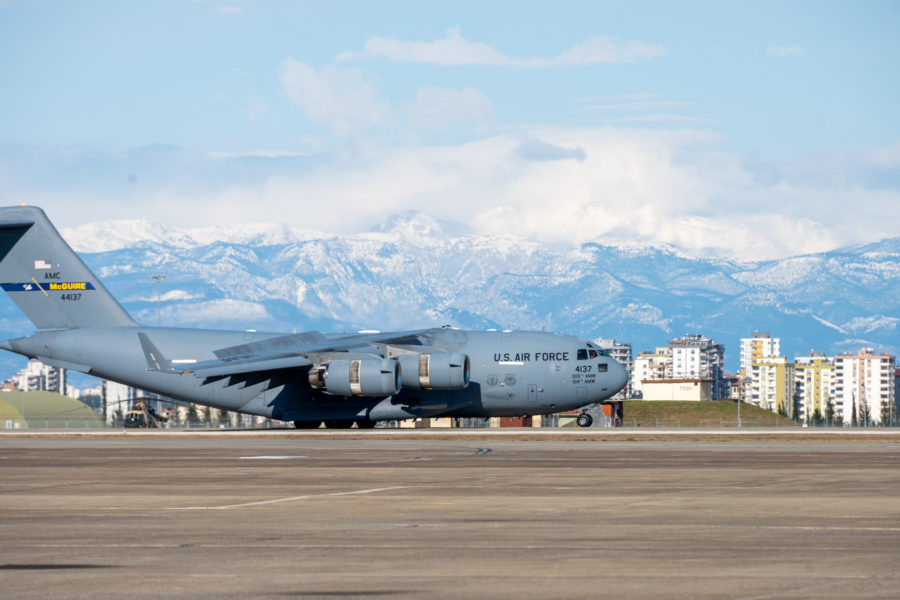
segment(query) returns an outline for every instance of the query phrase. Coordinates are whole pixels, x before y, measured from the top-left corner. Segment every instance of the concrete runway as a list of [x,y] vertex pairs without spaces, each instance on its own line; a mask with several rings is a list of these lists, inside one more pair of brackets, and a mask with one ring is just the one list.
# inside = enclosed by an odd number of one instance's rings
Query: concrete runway
[[353,439],[324,435],[314,439],[275,437],[166,437],[70,438],[0,436],[0,596],[7,598],[161,596],[199,597],[396,598],[897,598],[900,581],[900,447],[895,441],[789,442],[528,441],[360,437]]

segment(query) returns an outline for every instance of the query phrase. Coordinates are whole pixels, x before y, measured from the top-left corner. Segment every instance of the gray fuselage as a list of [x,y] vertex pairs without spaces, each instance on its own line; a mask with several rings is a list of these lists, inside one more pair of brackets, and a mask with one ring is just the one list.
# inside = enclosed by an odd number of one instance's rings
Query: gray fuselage
[[[213,350],[282,337],[276,333],[133,327],[88,328],[42,332],[7,342],[10,350],[48,362],[180,400],[284,420],[355,419],[381,420],[439,416],[475,417],[528,415],[561,412],[609,399],[627,383],[626,369],[585,340],[560,334],[537,332],[475,332],[444,328],[418,332],[418,337],[429,346],[467,354],[471,363],[471,379],[465,390],[402,390],[397,395],[382,397],[335,396],[312,388],[307,380],[305,368],[256,372],[250,375],[203,378],[190,373],[176,374],[149,369],[137,334],[147,334],[163,354],[176,363],[216,359]],[[364,343],[353,351],[367,355],[392,356],[392,344]]]

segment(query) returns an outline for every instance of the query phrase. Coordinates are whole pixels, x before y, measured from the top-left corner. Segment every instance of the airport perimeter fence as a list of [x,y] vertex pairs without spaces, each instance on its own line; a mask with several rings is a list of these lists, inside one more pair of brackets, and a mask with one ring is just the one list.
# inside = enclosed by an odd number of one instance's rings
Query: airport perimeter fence
[[[62,416],[56,413],[52,414],[45,414],[28,412],[23,419],[21,415],[9,416],[0,416],[0,430],[51,430],[122,429],[124,424],[122,419],[112,419],[112,423],[107,423],[102,415],[92,416]],[[269,418],[255,423],[246,423],[240,418],[226,423],[199,420],[187,422],[180,422],[172,421],[159,425],[163,429],[267,429],[287,426],[287,424],[274,424]]]
[[[889,427],[878,423],[860,424],[804,424],[779,415],[767,419],[749,418],[736,419],[710,418],[680,418],[630,417],[626,415],[618,426],[624,428],[661,429],[750,428],[774,428],[845,429],[851,428],[874,429]],[[7,417],[0,416],[0,429],[11,430],[27,429],[42,430],[122,429],[122,422],[106,423],[101,415],[94,417],[27,414],[24,423],[21,416]],[[293,423],[251,418],[247,419],[230,419],[226,422],[200,420],[188,422],[168,422],[160,425],[164,429],[224,430],[274,429],[293,428]],[[487,428],[496,427],[489,418],[460,419],[454,427],[467,428]],[[577,427],[569,414],[564,422],[558,415],[552,415],[542,423],[541,427]],[[613,420],[599,412],[590,411],[594,419],[592,427],[607,428],[615,426]],[[379,428],[401,428],[401,424],[397,421],[380,423]]]
[[824,424],[826,423],[814,424],[794,421],[786,417],[778,416],[772,419],[729,419],[714,418],[686,419],[630,418],[626,416],[622,421],[621,427],[630,428],[663,428],[667,429],[678,428],[786,428],[833,429],[844,429],[848,428],[861,429],[871,429],[890,428],[890,426],[874,423],[854,425],[838,423]]
[[95,429],[103,427],[102,423],[96,419],[84,418],[62,418],[46,416],[37,416],[33,417],[29,415],[23,423],[22,418],[14,419],[3,419],[0,423],[1,427],[8,430],[29,429]]

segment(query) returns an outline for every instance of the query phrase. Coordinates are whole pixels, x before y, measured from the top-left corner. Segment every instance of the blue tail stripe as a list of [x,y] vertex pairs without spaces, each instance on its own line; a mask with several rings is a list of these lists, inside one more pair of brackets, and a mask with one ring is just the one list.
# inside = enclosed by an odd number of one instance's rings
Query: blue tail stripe
[[94,290],[95,288],[91,282],[66,282],[52,283],[40,282],[36,285],[32,282],[26,282],[24,283],[4,283],[0,284],[0,288],[7,292],[50,291],[76,291]]

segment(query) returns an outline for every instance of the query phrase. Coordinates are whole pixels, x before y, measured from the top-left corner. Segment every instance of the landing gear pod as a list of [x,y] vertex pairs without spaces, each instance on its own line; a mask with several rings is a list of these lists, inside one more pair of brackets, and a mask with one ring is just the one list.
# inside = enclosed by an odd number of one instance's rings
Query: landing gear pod
[[401,364],[402,382],[403,387],[412,390],[452,390],[463,389],[468,386],[470,378],[470,364],[469,357],[465,354],[456,352],[452,353],[428,353],[403,355],[397,358]]
[[323,365],[317,365],[309,370],[309,381],[312,387],[324,389],[328,394],[350,396],[388,396],[398,394],[401,388],[400,368],[396,360],[388,359],[358,359],[332,361]]

